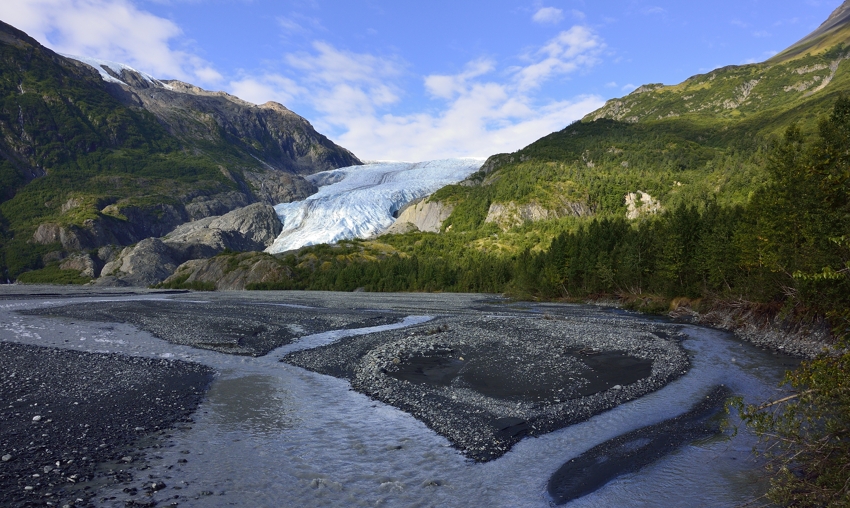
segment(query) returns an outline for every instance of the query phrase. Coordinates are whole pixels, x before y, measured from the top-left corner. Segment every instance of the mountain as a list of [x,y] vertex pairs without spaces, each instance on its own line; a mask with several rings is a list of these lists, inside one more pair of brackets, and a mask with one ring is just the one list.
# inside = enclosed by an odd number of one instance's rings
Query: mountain
[[[701,311],[728,304],[749,317],[776,315],[828,315],[848,307],[850,243],[844,238],[850,224],[850,171],[846,147],[850,145],[849,52],[841,40],[836,45],[752,65],[730,66],[692,77],[677,85],[646,84],[627,96],[608,101],[604,107],[514,153],[493,155],[465,181],[444,187],[400,213],[396,224],[379,238],[308,247],[277,255],[262,253],[229,254],[182,264],[164,284],[168,287],[396,291],[508,292],[517,296],[539,298],[619,298],[630,307],[658,312],[682,306]],[[810,39],[842,33],[847,26],[846,3]],[[328,216],[351,205],[317,196]],[[294,224],[313,204],[285,205]]]
[[[49,50],[21,31],[0,21],[0,263],[6,279],[25,271],[53,264],[75,251],[92,251],[108,245],[122,246],[165,234],[184,222],[222,214],[255,202],[275,204],[304,198],[317,190],[303,175],[362,163],[354,155],[317,132],[307,121],[276,102],[257,106],[222,92],[210,92],[180,81],[162,81],[122,64],[84,58],[68,58]],[[95,259],[101,265],[110,259]]]
[[516,152],[492,156],[479,172],[462,184],[443,189],[432,197],[455,207],[443,226],[474,232],[498,223],[504,232],[497,241],[484,241],[492,247],[510,248],[528,240],[511,238],[511,231],[539,221],[581,221],[587,218],[617,216],[635,218],[685,204],[713,201],[723,205],[743,204],[765,180],[765,155],[793,122],[807,135],[816,131],[818,120],[828,113],[839,96],[850,91],[850,50],[844,44],[850,36],[850,2],[844,2],[819,29],[779,55],[763,63],[725,67],[697,75],[675,85],[649,84],[639,87],[626,97],[609,100],[603,107],[562,130],[549,135]]
[[843,4],[837,8],[821,26],[810,34],[784,51],[773,57],[770,61],[779,63],[793,59],[806,54],[814,54],[826,51],[840,44],[846,45],[850,40],[850,1],[845,0]]

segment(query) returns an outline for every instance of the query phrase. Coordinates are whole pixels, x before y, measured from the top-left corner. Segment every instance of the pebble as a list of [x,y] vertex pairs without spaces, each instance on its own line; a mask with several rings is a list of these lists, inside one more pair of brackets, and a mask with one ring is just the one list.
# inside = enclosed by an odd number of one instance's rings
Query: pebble
[[2,460],[3,462],[7,462],[11,460],[13,458],[11,454],[6,454],[2,456]]
[[42,416],[37,415],[38,416],[34,416],[32,419],[33,422],[38,422],[42,420]]

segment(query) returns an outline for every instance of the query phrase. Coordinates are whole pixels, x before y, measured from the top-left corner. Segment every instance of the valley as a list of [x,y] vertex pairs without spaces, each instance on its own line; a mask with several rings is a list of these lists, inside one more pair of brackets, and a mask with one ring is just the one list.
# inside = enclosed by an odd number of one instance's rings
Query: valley
[[[11,25],[0,22],[0,361],[4,365],[0,395],[0,504],[80,506],[275,506],[285,503],[308,506],[736,506],[762,502],[785,506],[846,506],[848,498],[850,331],[850,6],[847,0],[814,32],[761,62],[717,67],[674,84],[647,83],[514,152],[416,162],[362,160],[279,102],[255,103],[108,60],[59,54]],[[461,96],[487,62],[456,76],[429,76],[422,81],[433,101]],[[332,55],[389,104],[403,94],[362,69],[365,62],[391,64],[342,51]],[[320,98],[346,88],[332,72],[306,81]],[[293,52],[285,63],[309,70],[330,58],[330,47],[316,42],[317,62]],[[325,118],[316,125],[340,129],[357,92],[319,108],[340,108],[338,124]],[[522,117],[534,101],[524,97],[503,107]],[[294,82],[266,76],[292,87],[283,99],[309,94]],[[469,87],[485,97],[511,87]],[[385,115],[400,128],[412,119]]]

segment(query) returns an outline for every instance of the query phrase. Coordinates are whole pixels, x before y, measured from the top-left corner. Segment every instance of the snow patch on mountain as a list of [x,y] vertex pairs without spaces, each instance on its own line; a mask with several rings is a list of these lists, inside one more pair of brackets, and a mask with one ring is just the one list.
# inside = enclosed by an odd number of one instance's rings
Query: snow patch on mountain
[[275,208],[283,224],[283,230],[267,252],[277,253],[323,243],[332,243],[346,239],[370,237],[381,233],[393,224],[396,212],[409,203],[432,193],[444,186],[459,182],[481,168],[486,159],[472,158],[461,158],[414,163],[404,162],[377,162],[318,173],[307,177],[319,187],[319,191],[305,200],[291,203],[278,204]]
[[61,56],[84,63],[92,67],[98,71],[104,81],[115,83],[127,86],[130,86],[119,78],[122,74],[122,70],[136,74],[144,80],[150,83],[152,86],[172,89],[172,87],[162,82],[148,74],[137,70],[125,64],[117,62],[89,57],[84,57],[65,54],[61,54]]

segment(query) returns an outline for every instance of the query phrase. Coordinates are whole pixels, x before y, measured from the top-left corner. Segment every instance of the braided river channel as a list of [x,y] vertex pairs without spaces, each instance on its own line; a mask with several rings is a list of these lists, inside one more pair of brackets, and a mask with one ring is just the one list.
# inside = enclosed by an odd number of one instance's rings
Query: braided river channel
[[[558,471],[603,444],[620,441],[622,453],[641,449],[654,438],[629,433],[677,418],[718,391],[756,403],[784,395],[779,385],[785,370],[798,364],[793,358],[747,345],[726,332],[593,306],[511,302],[495,295],[353,294],[308,292],[172,293],[17,288],[0,293],[0,342],[60,349],[200,363],[215,371],[207,393],[190,420],[147,443],[143,456],[125,466],[129,474],[119,481],[101,482],[86,503],[98,506],[231,506],[549,507],[740,506],[760,497],[766,482],[759,459],[751,452],[756,439],[744,426],[734,432],[712,416],[717,432],[699,432],[668,447],[651,446],[645,454],[658,456],[588,482],[599,484],[573,495],[559,498]],[[603,454],[587,460],[598,467],[616,459]]]

